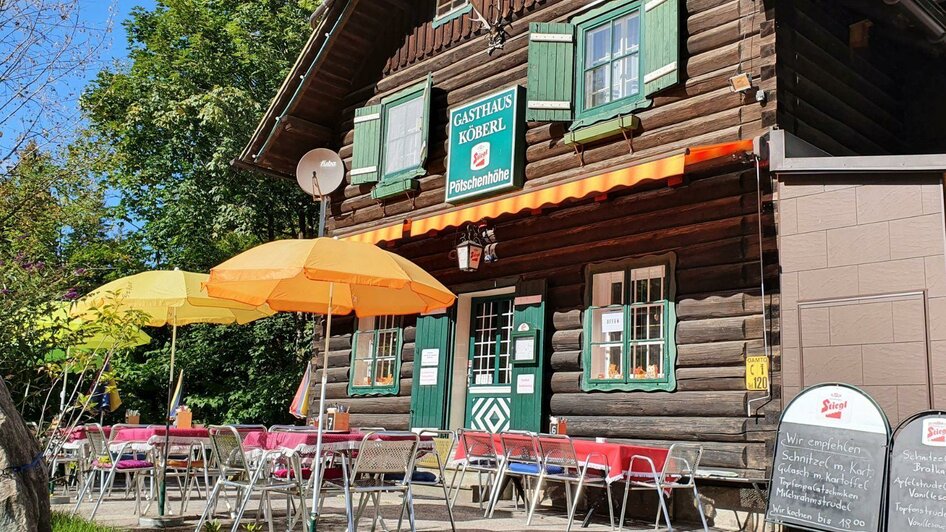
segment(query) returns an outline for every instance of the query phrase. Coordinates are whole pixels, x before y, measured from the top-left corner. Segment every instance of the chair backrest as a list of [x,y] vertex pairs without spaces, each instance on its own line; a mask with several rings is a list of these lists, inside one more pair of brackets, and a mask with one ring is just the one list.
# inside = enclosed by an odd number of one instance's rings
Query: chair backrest
[[396,473],[404,475],[404,481],[410,481],[414,466],[419,439],[418,435],[412,432],[388,431],[367,433],[363,438],[356,457],[353,469],[353,477],[362,474],[373,474]]
[[317,432],[317,427],[304,425],[273,425],[268,428],[269,432]]
[[229,470],[240,472],[250,475],[248,463],[243,449],[241,436],[235,427],[214,425],[209,427],[209,433],[217,464],[221,471],[221,475],[227,475]]
[[425,429],[418,432],[421,437],[429,436],[433,438],[434,447],[435,453],[424,453],[416,462],[417,466],[432,469],[439,469],[437,457],[439,457],[440,464],[446,466],[452,458],[452,454],[456,443],[456,435],[453,431],[447,430],[439,430]]
[[693,482],[694,476],[697,472],[703,451],[702,446],[697,444],[682,444],[678,443],[670,446],[661,474],[660,481],[662,482],[675,479],[686,478],[688,482]]
[[89,444],[91,458],[94,465],[105,466],[110,465],[112,461],[112,457],[109,451],[109,442],[101,426],[96,423],[84,425],[85,436]]
[[507,431],[500,434],[505,460],[515,462],[540,464],[541,460],[538,448],[536,434],[523,431]]
[[116,424],[111,427],[108,437],[109,441],[114,441],[116,437],[121,431],[125,429],[140,428],[140,425],[120,424]]
[[541,434],[537,439],[541,457],[547,466],[550,465],[562,467],[568,469],[578,469],[579,466],[573,443],[570,437],[566,435]]
[[375,432],[385,432],[387,429],[383,427],[357,427],[357,428],[350,429],[354,432],[360,432],[364,433]]
[[488,432],[469,429],[460,429],[458,432],[458,440],[464,451],[468,461],[481,461],[485,460],[494,461],[498,458],[493,434]]

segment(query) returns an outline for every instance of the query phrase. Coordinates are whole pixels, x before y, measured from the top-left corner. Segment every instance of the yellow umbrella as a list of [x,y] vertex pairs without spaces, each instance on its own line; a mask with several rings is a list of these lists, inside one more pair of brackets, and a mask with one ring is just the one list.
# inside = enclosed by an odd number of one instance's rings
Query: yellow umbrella
[[[457,297],[431,275],[408,260],[370,244],[326,238],[272,241],[249,250],[211,269],[210,278],[206,285],[209,294],[253,305],[267,305],[277,311],[318,313],[327,315],[323,368],[327,368],[332,315],[354,313],[359,317],[383,315],[400,315],[424,313],[451,306]],[[317,437],[316,456],[321,456],[322,416],[324,409],[327,372],[323,371],[318,420],[319,432]],[[316,468],[310,529],[314,531],[319,507],[320,468]]]
[[[273,311],[264,306],[211,297],[202,286],[209,279],[207,274],[188,272],[175,269],[142,272],[105,284],[78,301],[72,311],[72,315],[81,317],[93,313],[94,309],[107,306],[117,312],[141,312],[145,319],[145,325],[156,327],[170,325],[172,330],[168,392],[168,407],[172,398],[177,326],[199,323],[228,324],[243,324],[271,315]],[[163,517],[166,487],[163,474],[159,499],[159,512]],[[165,441],[165,454],[169,446]],[[166,429],[170,420],[165,419]]]

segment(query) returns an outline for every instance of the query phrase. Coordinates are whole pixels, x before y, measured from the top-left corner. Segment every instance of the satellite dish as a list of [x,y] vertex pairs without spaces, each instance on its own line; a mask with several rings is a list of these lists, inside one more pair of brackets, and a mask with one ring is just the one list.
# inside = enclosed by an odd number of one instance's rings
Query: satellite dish
[[314,197],[319,197],[329,194],[338,188],[344,178],[345,166],[339,155],[331,150],[323,148],[317,148],[307,152],[299,161],[296,170],[296,175],[299,186],[308,194]]

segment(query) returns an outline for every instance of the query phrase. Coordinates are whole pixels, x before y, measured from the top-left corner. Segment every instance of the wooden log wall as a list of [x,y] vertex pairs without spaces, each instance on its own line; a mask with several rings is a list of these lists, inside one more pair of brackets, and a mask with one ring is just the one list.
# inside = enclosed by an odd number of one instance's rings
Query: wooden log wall
[[890,57],[881,45],[872,45],[869,50],[852,50],[849,45],[849,24],[864,18],[846,12],[834,3],[808,0],[793,0],[779,3],[775,13],[779,24],[777,39],[778,55],[778,122],[781,127],[833,155],[867,155],[903,152],[903,98],[899,83],[888,69],[897,67],[903,62]]
[[[539,186],[625,164],[683,147],[755,137],[775,123],[775,34],[771,13],[764,12],[763,3],[751,0],[687,0],[684,30],[687,35],[681,66],[685,81],[655,97],[652,107],[639,113],[642,125],[633,138],[633,154],[620,136],[585,149],[583,164],[562,138],[565,130],[562,124],[530,123],[526,134],[526,188]],[[352,123],[355,108],[375,102],[432,74],[435,86],[427,174],[419,179],[419,189],[414,195],[380,201],[370,198],[371,186],[347,186],[333,196],[329,226],[338,236],[449,208],[444,200],[448,108],[507,85],[526,85],[528,30],[529,22],[564,21],[586,3],[582,0],[547,0],[527,5],[511,27],[504,49],[488,57],[483,39],[473,34],[466,41],[407,63],[378,79],[365,80],[365,87],[352,91],[340,125],[339,152],[350,169],[353,136]],[[770,101],[763,107],[751,97],[729,91],[728,78],[740,71],[749,71],[770,94]],[[422,24],[414,31],[418,35],[429,30]],[[402,46],[391,55],[400,57]]]

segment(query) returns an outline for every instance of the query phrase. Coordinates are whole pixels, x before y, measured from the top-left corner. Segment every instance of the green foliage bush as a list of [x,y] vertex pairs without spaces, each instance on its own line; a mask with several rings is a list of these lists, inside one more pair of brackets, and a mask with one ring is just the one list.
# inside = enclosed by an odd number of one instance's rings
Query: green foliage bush
[[99,525],[78,517],[59,512],[52,512],[52,532],[119,532],[115,528]]

